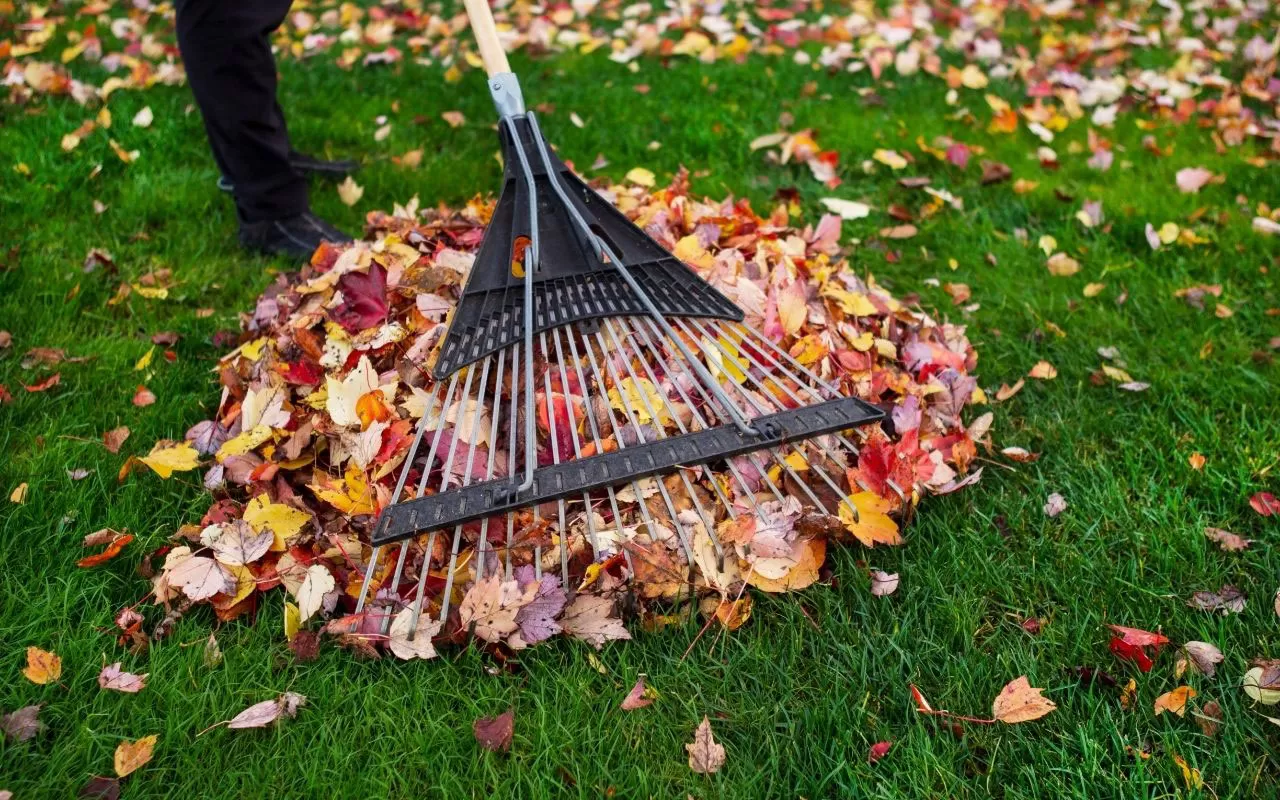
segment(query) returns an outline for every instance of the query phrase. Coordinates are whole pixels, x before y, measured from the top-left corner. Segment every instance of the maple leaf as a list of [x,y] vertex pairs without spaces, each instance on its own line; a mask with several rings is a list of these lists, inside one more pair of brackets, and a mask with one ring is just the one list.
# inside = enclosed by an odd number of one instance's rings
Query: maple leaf
[[524,598],[516,580],[504,581],[496,574],[491,574],[469,587],[459,607],[460,623],[464,630],[474,625],[474,633],[482,639],[495,643],[503,640],[519,628],[516,619]]
[[243,520],[251,526],[254,531],[270,533],[273,539],[270,549],[279,552],[283,552],[289,539],[298,535],[311,520],[311,516],[305,512],[283,503],[272,502],[266,495],[258,495],[247,504],[243,513]]
[[199,455],[194,447],[188,442],[179,443],[161,439],[152,449],[148,455],[139,459],[163,479],[168,479],[173,473],[193,470],[199,466]]
[[[562,628],[554,619],[562,613],[567,601],[567,595],[561,587],[559,576],[548,573],[542,576],[531,599],[524,600],[515,617],[519,630],[507,642],[514,648],[541,642],[561,632]],[[535,582],[533,566],[525,565],[516,569],[514,575],[524,594],[528,598],[529,586]]]
[[389,311],[387,296],[387,271],[379,264],[374,261],[366,272],[350,272],[340,278],[338,285],[344,302],[331,312],[334,319],[340,323],[348,332],[355,333],[380,325],[386,321]]
[[181,588],[185,595],[193,600],[203,600],[224,592],[233,592],[236,587],[236,581],[230,572],[216,560],[201,556],[189,556],[177,563],[166,575],[170,585]]
[[514,731],[514,708],[494,717],[486,717],[478,719],[473,723],[473,734],[478,743],[484,748],[492,752],[507,752],[510,748]]
[[103,443],[105,448],[112,454],[116,454],[130,435],[130,428],[121,426],[110,430],[103,434]]
[[872,745],[869,750],[868,757],[868,762],[874,764],[887,755],[892,746],[892,742],[888,741],[881,741]]
[[27,665],[23,671],[23,675],[32,682],[42,686],[57,680],[61,676],[62,670],[61,659],[54,653],[30,645],[26,650],[27,658]]
[[438,655],[431,640],[441,631],[442,623],[438,620],[433,620],[429,613],[415,613],[415,609],[411,606],[403,609],[395,615],[389,630],[389,648],[397,658],[408,660],[415,659],[432,659]]
[[[838,508],[838,515],[848,531],[863,544],[868,547],[873,547],[877,544],[897,545],[902,543],[897,523],[888,515],[893,505],[887,500],[873,492],[863,491],[846,498]],[[858,511],[855,518],[851,505]]]
[[349,174],[344,180],[337,185],[337,191],[342,202],[348,206],[354,206],[361,198],[364,191],[363,187],[359,186]]
[[132,742],[126,741],[120,743],[114,753],[114,767],[118,777],[124,778],[146,764],[152,759],[154,748],[158,740],[158,735],[152,734]]
[[265,555],[275,539],[270,531],[259,534],[255,533],[250,524],[242,519],[206,527],[201,533],[200,540],[213,551],[215,558],[221,563],[228,566],[242,566],[255,562]]
[[695,731],[693,742],[684,746],[689,755],[688,763],[691,770],[699,774],[710,774],[718,772],[725,763],[726,755],[724,747],[714,740],[708,716],[705,716]]
[[105,690],[112,690],[127,693],[138,693],[145,687],[148,674],[139,675],[122,671],[120,662],[116,662],[104,668],[98,677],[99,686]]
[[305,621],[319,611],[323,602],[324,595],[333,590],[335,586],[335,580],[331,572],[322,564],[317,563],[309,565],[301,584],[297,591],[297,598],[301,616],[301,621]]
[[567,635],[589,642],[599,651],[608,640],[627,640],[631,638],[621,619],[613,615],[613,602],[610,598],[583,594],[578,594],[569,605],[560,620],[560,624]]
[[1011,725],[1039,719],[1056,709],[1056,704],[1041,695],[1042,689],[1031,687],[1026,676],[1021,676],[1005,686],[995,700],[992,709],[992,718]]

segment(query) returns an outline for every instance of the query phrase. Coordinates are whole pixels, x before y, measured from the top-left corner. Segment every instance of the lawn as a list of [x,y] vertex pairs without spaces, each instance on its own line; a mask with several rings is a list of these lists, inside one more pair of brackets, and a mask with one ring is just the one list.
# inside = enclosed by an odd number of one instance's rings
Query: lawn
[[[695,173],[694,194],[745,197],[764,214],[780,189],[795,187],[805,222],[817,223],[823,196],[864,201],[876,211],[843,227],[853,265],[937,316],[965,323],[980,355],[977,373],[990,398],[1044,360],[1058,373],[993,406],[995,443],[980,484],[953,495],[923,500],[902,548],[834,552],[831,581],[796,595],[760,595],[746,627],[699,636],[699,620],[595,650],[563,640],[525,652],[508,672],[475,648],[453,649],[434,662],[363,661],[333,646],[312,663],[296,664],[271,613],[222,625],[203,607],[137,658],[114,643],[113,616],[149,591],[137,562],[209,506],[196,471],[163,481],[144,470],[116,482],[121,463],[208,417],[218,400],[219,332],[233,331],[275,274],[296,266],[239,252],[232,203],[221,193],[189,90],[179,85],[111,95],[112,137],[141,156],[129,165],[114,156],[102,131],[65,153],[58,141],[95,113],[63,97],[0,105],[0,325],[14,340],[0,355],[0,381],[14,397],[0,406],[0,488],[28,485],[25,501],[0,510],[0,713],[38,702],[47,730],[28,743],[0,743],[0,786],[19,798],[74,795],[93,775],[109,775],[118,743],[158,733],[154,760],[125,781],[124,796],[304,796],[932,797],[1275,796],[1279,731],[1238,687],[1250,659],[1280,657],[1276,610],[1278,518],[1255,514],[1247,498],[1280,485],[1278,240],[1250,229],[1259,203],[1280,204],[1280,171],[1257,140],[1220,152],[1200,126],[1123,113],[1106,132],[1118,155],[1106,173],[1087,167],[1087,116],[1057,134],[1058,168],[1042,167],[1032,132],[988,133],[986,92],[1024,103],[1019,84],[1000,80],[949,105],[940,79],[832,72],[757,53],[743,63],[637,59],[637,72],[598,53],[512,58],[549,138],[581,168],[603,153],[614,180],[642,165],[666,181],[682,164]],[[281,99],[300,150],[360,158],[363,199],[348,208],[329,184],[312,184],[315,211],[354,233],[366,212],[409,200],[457,205],[500,182],[490,102],[476,71],[448,84],[440,64],[341,68],[329,57],[281,61]],[[1176,677],[1168,650],[1149,674],[1109,653],[1107,623],[1164,631],[1174,642],[1211,641],[1226,655],[1215,676]],[[1057,712],[1028,725],[965,726],[963,737],[916,711],[908,685],[917,685],[935,707],[983,717],[1002,686],[1022,674],[1058,704]],[[777,129],[784,112],[840,155],[840,187],[823,187],[804,165],[770,163],[748,143]],[[891,204],[918,206],[921,195],[896,183],[903,174],[927,175],[965,202],[921,221],[911,240],[880,239]],[[297,718],[265,731],[204,730],[288,689],[309,698]],[[961,171],[917,147],[944,134],[987,149],[981,157],[1010,165],[1014,180],[983,185],[976,161]],[[1208,737],[1192,718],[1152,714],[1154,698],[1186,682],[1222,708],[1222,729]],[[139,537],[123,556],[97,569],[77,569],[84,534],[108,526]],[[722,772],[692,774],[683,747],[705,714],[728,752]],[[471,723],[514,707],[516,735],[509,755],[480,750]],[[1220,616],[1186,607],[1191,594],[1227,584],[1248,597],[1243,613]],[[169,267],[178,283],[163,301],[133,295],[110,306],[118,285]],[[20,674],[30,645],[58,652],[65,668],[60,681],[39,687]],[[100,691],[96,675],[116,660],[151,679],[139,696]],[[1122,709],[1119,688],[1081,683],[1071,669],[1088,665],[1138,685],[1134,708]],[[1038,243],[1046,234],[1082,264],[1078,275],[1051,277]],[[1171,221],[1194,230],[1203,243],[1150,246],[1143,228]],[[1091,378],[1114,346],[1142,393]],[[179,332],[175,359],[134,370],[158,330]],[[641,672],[661,696],[651,707],[626,714],[617,706]],[[25,370],[22,355],[35,346],[60,348],[86,361]],[[1175,172],[1199,165],[1224,178],[1192,194],[1177,191]],[[862,561],[903,577],[895,595],[872,597]],[[1244,552],[1223,552],[1203,535],[1211,525],[1257,541]],[[917,163],[900,174],[868,159],[880,148],[912,153]],[[1200,284],[1222,286],[1201,311],[1174,293]],[[81,269],[90,247],[109,251],[119,274]],[[1085,200],[1102,200],[1105,225],[1087,229],[1075,216]],[[99,444],[104,431],[125,424],[133,433],[117,456]],[[1201,773],[1206,789],[1189,790],[1174,754]],[[997,452],[1013,445],[1041,455],[1034,463],[1014,463]],[[203,661],[210,631],[225,655],[215,668]],[[395,164],[391,157],[425,147],[417,170]],[[43,393],[22,389],[57,370],[61,384]],[[142,382],[159,398],[145,409],[130,402]],[[945,283],[969,285],[971,299],[955,304]],[[868,764],[869,746],[893,741],[885,759]],[[1057,517],[1043,511],[1052,492],[1068,502]],[[128,125],[145,105],[155,114],[149,128]],[[13,33],[12,11],[0,11],[0,39]],[[457,109],[468,123],[452,129],[440,115]]]

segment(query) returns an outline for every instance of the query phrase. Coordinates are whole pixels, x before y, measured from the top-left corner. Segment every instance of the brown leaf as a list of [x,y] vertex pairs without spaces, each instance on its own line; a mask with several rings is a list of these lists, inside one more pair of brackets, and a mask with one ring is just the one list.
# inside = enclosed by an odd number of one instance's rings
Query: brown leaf
[[1203,705],[1199,712],[1193,712],[1193,717],[1205,736],[1213,737],[1220,728],[1223,718],[1222,710],[1218,702],[1210,701]]
[[1180,717],[1185,715],[1188,700],[1196,696],[1196,692],[1194,688],[1184,685],[1157,697],[1154,704],[1154,712],[1157,716],[1167,711],[1175,714]]
[[24,385],[24,389],[30,393],[44,392],[60,383],[60,373],[55,373],[44,380],[32,385]]
[[114,454],[119,452],[120,448],[130,435],[130,429],[124,426],[120,426],[109,431],[103,434],[103,443],[105,448],[110,452]]
[[117,747],[114,754],[114,767],[118,776],[122,778],[130,774],[150,761],[153,755],[153,751],[159,735],[152,734],[133,742],[121,742]]
[[1238,535],[1223,529],[1211,527],[1206,527],[1203,534],[1212,541],[1216,542],[1222,550],[1230,552],[1242,551],[1250,546],[1254,540],[1244,538]]
[[606,641],[615,640],[626,640],[631,638],[621,619],[614,615],[613,602],[610,598],[584,594],[578,594],[565,610],[560,622],[566,634],[587,641],[597,649],[601,649]]
[[690,756],[688,761],[690,769],[699,774],[711,774],[719,771],[724,764],[726,755],[724,747],[715,741],[712,732],[708,716],[704,718],[696,730],[693,742],[685,745],[686,750]]
[[36,704],[24,707],[0,717],[0,729],[3,733],[6,741],[15,742],[24,742],[34,737],[47,726],[37,718],[43,704]]
[[247,708],[227,723],[229,729],[241,729],[262,728],[283,717],[292,718],[296,716],[298,708],[305,705],[306,697],[293,692],[286,692],[276,699],[263,701]]
[[62,667],[60,658],[54,653],[35,647],[27,647],[27,665],[22,673],[32,682],[41,685],[45,685],[58,679],[61,675]]
[[509,752],[514,732],[514,708],[507,711],[494,717],[485,717],[476,720],[473,725],[473,733],[478,743],[484,748],[493,752]]
[[1009,179],[1012,175],[1012,171],[1010,167],[1003,163],[984,159],[981,163],[982,174],[981,179],[981,184],[986,185],[1002,182]]
[[120,793],[119,778],[95,776],[79,791],[79,798],[95,798],[99,800],[118,800]]
[[1208,677],[1213,677],[1216,671],[1217,664],[1221,663],[1224,659],[1222,652],[1215,646],[1206,642],[1192,641],[1186,643],[1183,648],[1190,665],[1194,666],[1196,670]]
[[1056,704],[1041,695],[1042,689],[1031,687],[1026,676],[1021,676],[1005,686],[993,703],[992,714],[994,719],[1010,724],[1016,724],[1041,718],[1056,709]]

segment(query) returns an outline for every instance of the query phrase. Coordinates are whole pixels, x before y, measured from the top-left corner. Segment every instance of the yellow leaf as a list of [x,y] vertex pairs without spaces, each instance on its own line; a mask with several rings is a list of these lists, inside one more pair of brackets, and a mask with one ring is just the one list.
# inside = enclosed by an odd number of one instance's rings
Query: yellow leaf
[[246,343],[239,348],[239,355],[251,362],[256,362],[261,358],[265,348],[271,341],[266,337],[262,337]]
[[[898,545],[902,543],[897,523],[888,514],[892,507],[891,502],[870,491],[863,491],[845,498],[838,508],[838,515],[848,531],[863,544],[871,548],[878,544]],[[856,519],[850,504],[857,509]]]
[[874,160],[886,165],[892,169],[897,170],[905,168],[908,164],[907,160],[895,151],[883,149],[877,149],[873,155]]
[[1190,768],[1186,761],[1179,755],[1173,753],[1172,758],[1181,770],[1185,783],[1189,789],[1197,790],[1203,788],[1203,783],[1199,769]]
[[789,335],[795,335],[805,323],[808,314],[804,290],[797,282],[778,292],[777,301],[777,309],[780,321],[785,332]]
[[658,415],[658,423],[663,426],[669,425],[672,421],[657,387],[645,377],[635,379],[628,377],[622,379],[617,387],[611,388],[607,393],[612,408],[626,413],[628,408],[640,425],[648,424],[654,421],[650,409]]
[[226,569],[234,575],[236,582],[236,588],[234,593],[215,603],[216,607],[223,609],[231,608],[251,595],[258,585],[253,573],[245,565],[232,565],[222,564]]
[[1100,294],[1105,289],[1106,285],[1105,283],[1095,283],[1087,283],[1083,290],[1084,297],[1088,298],[1092,298]]
[[[351,516],[376,513],[377,509],[377,498],[368,483],[364,472],[353,463],[349,463],[344,478],[334,481],[327,481],[327,485],[310,484],[309,488],[320,498],[345,514]],[[321,480],[325,480],[324,476],[317,475]]]
[[117,747],[114,754],[114,765],[117,775],[122,778],[130,774],[150,761],[152,757],[154,748],[159,736],[154,734],[142,738],[134,742],[121,742]]
[[1179,226],[1173,222],[1166,222],[1161,227],[1158,233],[1160,241],[1164,244],[1170,244],[1177,240],[1180,230]]
[[156,444],[148,455],[139,459],[162,478],[167,479],[175,472],[183,472],[193,470],[199,466],[199,455],[190,442],[177,443],[163,440]]
[[1059,252],[1054,254],[1047,260],[1046,265],[1050,274],[1059,277],[1068,277],[1077,273],[1080,268],[1079,262],[1075,259],[1062,252]]
[[281,552],[286,549],[286,541],[299,533],[310,520],[309,514],[285,504],[271,502],[266,495],[258,495],[249,502],[243,514],[243,518],[258,534],[268,530],[275,536],[270,550]]
[[1057,239],[1051,235],[1046,234],[1041,236],[1037,244],[1047,257],[1050,255],[1057,249]]
[[823,296],[834,300],[845,314],[856,317],[872,316],[878,313],[875,305],[862,293],[849,291],[829,285],[823,291]]
[[140,371],[146,369],[151,364],[155,348],[153,345],[135,364],[134,369],[136,371]]
[[134,283],[131,288],[141,296],[147,299],[157,299],[162,300],[168,298],[168,288],[164,287],[149,287]]
[[27,647],[27,666],[23,671],[24,676],[34,683],[41,685],[45,685],[59,678],[62,670],[60,658],[54,653],[35,647]]
[[1125,370],[1106,365],[1102,365],[1102,370],[1107,377],[1116,382],[1123,383],[1132,382],[1132,378]]
[[718,345],[704,338],[701,342],[702,349],[705,356],[712,375],[718,377],[725,376],[737,384],[741,384],[745,380],[748,363],[741,355],[736,341],[724,334],[717,338]]
[[11,493],[9,500],[15,504],[24,504],[28,493],[29,487],[27,482],[21,482]]
[[827,355],[828,351],[817,334],[809,334],[799,340],[791,347],[790,354],[801,364],[807,366],[812,365]]
[[260,424],[249,430],[242,433],[224,442],[217,452],[215,458],[220,463],[231,456],[244,455],[271,438],[272,430],[270,426],[265,424]]
[[754,570],[749,571],[746,576],[747,583],[763,591],[777,593],[802,590],[816,582],[819,576],[819,571],[825,559],[826,539],[811,539],[798,544],[800,551],[796,563],[780,578],[769,578]]
[[287,641],[291,641],[301,628],[301,612],[299,607],[292,602],[286,601],[284,607],[284,633]]
[[655,176],[653,172],[647,169],[640,167],[635,167],[626,173],[625,179],[631,182],[646,188],[652,188],[655,184]]

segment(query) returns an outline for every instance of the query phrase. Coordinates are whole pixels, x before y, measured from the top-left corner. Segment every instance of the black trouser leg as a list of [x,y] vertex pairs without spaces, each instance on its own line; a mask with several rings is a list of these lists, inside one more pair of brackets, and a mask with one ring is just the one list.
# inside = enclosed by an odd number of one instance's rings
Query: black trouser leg
[[219,168],[235,185],[235,201],[242,221],[251,222],[284,218],[309,210],[305,180],[289,164],[290,145],[285,120],[276,99],[277,73],[268,38],[287,15],[291,0],[178,0],[176,8],[178,41],[190,85],[202,115],[210,145]]

